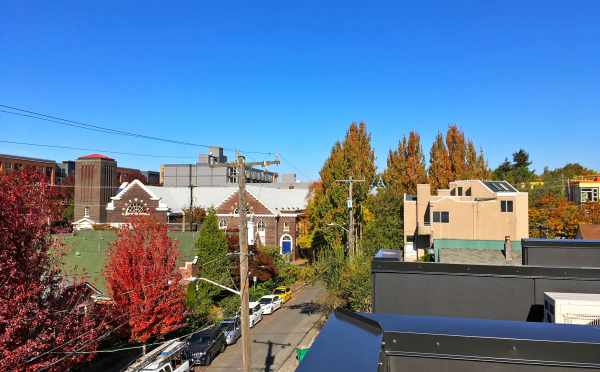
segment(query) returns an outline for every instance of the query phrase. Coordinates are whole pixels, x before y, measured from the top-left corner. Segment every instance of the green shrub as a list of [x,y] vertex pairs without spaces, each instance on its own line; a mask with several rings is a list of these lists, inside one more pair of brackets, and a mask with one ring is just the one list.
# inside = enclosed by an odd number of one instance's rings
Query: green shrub
[[236,295],[232,295],[224,298],[218,303],[223,313],[224,317],[231,317],[235,315],[239,312],[241,304],[240,297]]

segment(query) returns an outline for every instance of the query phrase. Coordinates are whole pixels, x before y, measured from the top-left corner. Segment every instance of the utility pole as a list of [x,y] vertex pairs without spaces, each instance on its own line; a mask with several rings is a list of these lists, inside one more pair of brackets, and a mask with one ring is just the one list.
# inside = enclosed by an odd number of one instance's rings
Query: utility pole
[[266,167],[270,165],[276,165],[280,164],[280,160],[257,162],[252,162],[246,163],[244,156],[237,152],[235,163],[219,164],[214,166],[236,167],[237,171],[237,175],[239,199],[238,203],[239,217],[240,275],[241,317],[242,349],[242,370],[245,372],[251,372],[250,330],[249,325],[249,291],[248,268],[248,260],[249,256],[248,247],[248,238],[245,194],[246,184],[246,167],[261,166]]
[[194,186],[192,183],[192,166],[193,165],[189,164],[189,178],[190,198],[189,219],[189,231],[192,231],[193,201],[193,190]]
[[347,207],[349,211],[349,217],[348,240],[348,245],[349,255],[353,256],[356,252],[355,239],[354,223],[353,208],[353,183],[358,182],[366,182],[366,180],[362,179],[355,180],[351,175],[348,179],[336,180],[334,182],[340,182],[349,184],[349,192],[347,202]]

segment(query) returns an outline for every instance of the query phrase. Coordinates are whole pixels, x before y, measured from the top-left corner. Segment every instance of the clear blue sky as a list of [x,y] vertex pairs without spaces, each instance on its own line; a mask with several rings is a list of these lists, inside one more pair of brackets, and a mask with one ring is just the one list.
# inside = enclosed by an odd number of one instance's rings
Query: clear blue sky
[[[371,132],[380,170],[384,165],[388,149],[395,147],[402,134],[414,128],[422,135],[427,153],[433,136],[450,123],[458,123],[478,146],[483,146],[492,168],[520,146],[529,151],[536,170],[575,161],[600,170],[600,1],[456,1],[380,2],[324,1],[170,2],[76,1],[6,1],[0,3],[0,103],[126,130],[208,144],[252,150],[282,152],[285,161],[280,171],[297,171],[302,178],[315,178],[333,143],[343,135],[350,121],[366,121]],[[201,149],[99,134],[0,113],[0,139],[193,157]],[[0,153],[12,153],[63,160],[80,156],[82,152],[0,144]],[[158,170],[160,163],[186,160],[117,156],[120,165]]]

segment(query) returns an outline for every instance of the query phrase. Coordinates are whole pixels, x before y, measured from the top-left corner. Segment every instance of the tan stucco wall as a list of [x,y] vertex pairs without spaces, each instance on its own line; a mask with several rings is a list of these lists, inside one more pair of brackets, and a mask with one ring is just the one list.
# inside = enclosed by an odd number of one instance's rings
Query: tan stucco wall
[[404,220],[404,241],[407,242],[407,236],[415,234],[416,228],[416,201],[406,201],[405,199],[404,204],[403,212]]
[[[425,231],[430,232],[432,239],[457,239],[480,240],[502,240],[509,235],[512,241],[528,237],[528,193],[493,193],[478,181],[457,181],[451,183],[451,189],[455,187],[463,187],[463,194],[470,187],[472,196],[432,196],[428,194],[429,188],[417,186],[417,201],[405,201],[404,212],[404,237],[414,235],[417,227],[420,235]],[[431,227],[424,226],[424,214],[429,204],[432,216],[434,211],[448,211],[450,215],[450,223],[434,223],[431,217]],[[501,200],[513,200],[513,213],[501,212]],[[490,200],[476,200],[476,198],[485,199],[494,198]]]

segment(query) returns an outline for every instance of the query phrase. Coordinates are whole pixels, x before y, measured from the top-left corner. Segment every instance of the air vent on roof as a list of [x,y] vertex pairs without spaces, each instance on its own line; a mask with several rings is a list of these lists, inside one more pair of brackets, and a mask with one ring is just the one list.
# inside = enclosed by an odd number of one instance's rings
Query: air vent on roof
[[544,321],[549,322],[567,324],[587,325],[591,326],[600,327],[600,294],[568,293],[546,292],[544,295]]

